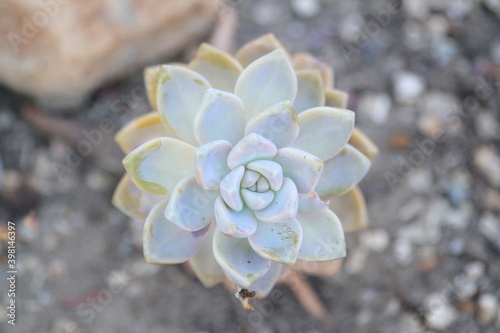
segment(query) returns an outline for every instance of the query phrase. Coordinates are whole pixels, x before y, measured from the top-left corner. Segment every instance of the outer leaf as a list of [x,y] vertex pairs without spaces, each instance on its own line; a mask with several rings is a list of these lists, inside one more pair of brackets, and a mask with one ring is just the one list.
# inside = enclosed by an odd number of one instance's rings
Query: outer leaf
[[174,223],[182,229],[192,232],[200,230],[215,221],[214,208],[215,199],[218,195],[218,191],[206,191],[199,186],[194,176],[187,176],[178,183],[174,190],[164,213],[166,218]]
[[244,107],[242,101],[236,95],[226,92],[214,89],[210,89],[206,91],[201,104],[200,109],[194,123],[194,131],[196,139],[200,144],[204,144],[214,140],[227,140],[233,145],[243,138],[245,124]]
[[147,97],[150,105],[153,110],[157,110],[156,95],[158,84],[159,74],[161,65],[152,65],[154,66],[149,66],[145,68],[143,73],[144,77],[146,92]]
[[259,255],[267,259],[280,263],[291,265],[296,261],[302,241],[302,229],[299,223],[295,220],[290,220],[284,223],[268,223],[260,221],[258,225],[257,230],[253,235],[248,238],[251,246]]
[[359,187],[356,187],[344,195],[331,198],[329,204],[329,209],[335,212],[341,221],[343,228],[346,233],[357,231],[364,229],[368,226],[368,216],[366,204],[363,194]]
[[303,230],[303,239],[301,248],[299,254],[299,258],[306,261],[327,261],[345,257],[346,253],[345,240],[343,231],[339,220],[335,214],[326,208],[317,212],[305,213],[298,213],[297,218]]
[[277,39],[273,34],[267,34],[249,42],[242,46],[238,52],[236,53],[236,57],[243,66],[246,67],[253,62],[259,58],[277,49],[282,49],[288,56],[288,52],[286,49]]
[[327,89],[325,92],[325,105],[331,107],[340,108],[345,109],[347,106],[349,96],[346,92],[334,89]]
[[318,70],[302,70],[296,72],[298,84],[298,89],[296,98],[294,102],[294,106],[297,113],[300,113],[311,108],[325,106],[325,97],[323,85],[320,73]]
[[344,194],[346,193],[356,186],[366,174],[371,166],[371,162],[368,158],[355,148],[350,145],[346,145],[344,149],[337,155],[325,162],[325,164],[321,178],[316,188],[316,191],[320,197],[332,197]]
[[144,226],[143,242],[144,244],[144,257],[147,262],[153,264],[172,264],[181,263],[187,260],[201,248],[203,241],[208,234],[209,227],[196,232],[189,232],[181,229],[173,223],[165,218],[164,211],[168,201],[166,200],[157,204],[148,216]]
[[320,71],[321,76],[324,88],[331,88],[333,85],[334,77],[332,68],[327,64],[321,61],[315,57],[308,53],[298,53],[294,55],[294,56],[292,61],[293,65],[296,70],[311,70],[315,69]]
[[283,265],[275,262],[272,262],[271,266],[264,276],[255,283],[249,287],[249,290],[256,291],[256,296],[254,297],[261,299],[266,297],[271,291],[276,284],[281,275],[283,271]]
[[378,147],[358,128],[354,127],[351,138],[349,140],[349,144],[350,144],[360,151],[366,156],[370,159],[374,158],[378,155],[379,151]]
[[354,123],[355,113],[349,110],[334,108],[324,107],[320,107],[307,110],[299,114],[300,133],[297,139],[292,146],[301,149],[310,153],[325,161],[336,155],[343,148],[350,138]]
[[283,51],[278,49],[260,58],[248,66],[241,74],[236,84],[235,94],[239,96],[245,106],[245,111],[246,119],[250,119],[274,104],[284,100],[294,101],[297,91],[297,80],[293,69],[286,55]]
[[177,183],[186,176],[194,174],[194,147],[177,139],[169,138],[158,138],[145,143],[134,150],[124,158],[123,163],[133,182],[141,189],[148,192],[156,194],[162,194],[171,193]]
[[203,241],[203,243],[199,251],[189,259],[189,264],[200,281],[206,288],[210,288],[223,281],[225,277],[225,275],[222,269],[215,259],[213,252],[213,237],[216,229],[215,224],[210,228],[209,234]]
[[169,198],[164,195],[157,195],[142,191],[132,182],[129,175],[125,174],[120,181],[115,190],[112,201],[113,205],[119,209],[126,215],[135,220],[142,222],[146,220],[147,216],[155,205],[159,202]]
[[204,42],[199,48],[195,58],[191,62],[189,66],[191,69],[199,73],[209,81],[212,86],[217,89],[229,92],[233,92],[237,79],[242,71],[243,69],[239,62],[230,55]]
[[155,111],[153,111],[140,116],[134,119],[118,131],[115,136],[115,140],[124,153],[127,154],[142,144],[150,140],[161,137],[174,137],[173,133],[167,129],[161,120],[159,114]]
[[252,248],[246,238],[237,238],[226,236],[217,229],[213,241],[213,250],[215,258],[226,274],[240,286],[244,288],[247,288],[260,279],[269,269],[271,262],[258,255]]
[[169,65],[162,65],[160,71],[157,92],[157,102],[158,110],[163,121],[172,132],[179,138],[189,143],[193,144],[197,144],[193,131],[193,125],[195,117],[198,111],[204,94],[210,86],[209,82],[199,74],[191,70],[182,67]]

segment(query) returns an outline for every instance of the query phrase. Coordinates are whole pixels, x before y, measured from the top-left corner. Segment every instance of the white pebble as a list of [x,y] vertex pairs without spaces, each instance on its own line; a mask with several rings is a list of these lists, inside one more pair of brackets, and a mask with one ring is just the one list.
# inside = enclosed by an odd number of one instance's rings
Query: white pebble
[[291,4],[293,10],[298,16],[306,18],[310,18],[314,17],[318,15],[321,9],[320,1],[316,0],[293,0]]
[[473,162],[475,167],[490,181],[492,185],[497,187],[500,186],[500,157],[495,151],[494,147],[490,145],[485,145],[476,150],[474,154]]
[[425,316],[426,322],[429,328],[436,330],[443,330],[449,327],[457,318],[457,311],[443,300],[440,294],[434,294],[429,297],[426,301],[427,312]]
[[483,262],[479,261],[468,262],[464,267],[464,271],[467,276],[475,280],[477,280],[482,277],[484,276],[485,270],[485,266]]
[[495,318],[498,308],[498,302],[497,298],[493,295],[489,294],[484,294],[480,296],[478,302],[479,316],[479,320],[482,325],[486,325],[492,322]]
[[362,233],[360,240],[361,246],[371,251],[377,252],[381,252],[385,250],[389,244],[389,234],[384,230],[381,229],[377,230],[369,230]]
[[362,116],[368,118],[373,124],[380,125],[386,123],[391,109],[392,105],[391,99],[389,95],[384,93],[368,93],[362,95],[359,102],[358,109]]
[[393,83],[395,96],[397,101],[403,103],[414,103],[419,96],[425,91],[425,83],[423,78],[417,74],[405,71],[400,71],[395,74],[393,78]]

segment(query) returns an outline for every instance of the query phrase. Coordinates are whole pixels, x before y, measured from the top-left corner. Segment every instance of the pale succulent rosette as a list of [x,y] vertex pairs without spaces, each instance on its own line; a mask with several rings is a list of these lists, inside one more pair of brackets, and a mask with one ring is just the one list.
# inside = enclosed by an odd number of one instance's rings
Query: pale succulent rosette
[[297,268],[319,274],[330,271],[327,264],[346,255],[344,233],[338,215],[346,218],[345,229],[356,229],[366,224],[366,210],[363,197],[356,185],[366,175],[377,148],[354,125],[355,113],[345,109],[347,94],[332,88],[332,70],[308,54],[290,55],[271,34],[244,45],[235,58],[207,44],[201,46],[195,59],[188,65],[179,64],[150,67],[145,72],[148,99],[155,110],[134,120],[117,134],[116,140],[127,155],[123,161],[128,174],[121,180],[113,199],[114,204],[131,217],[144,222],[144,253],[147,263],[174,264],[188,261],[202,283],[210,287],[227,277],[241,287],[255,289],[259,296],[265,296],[272,288],[282,273],[283,267],[301,262],[327,262],[326,266],[303,266]]

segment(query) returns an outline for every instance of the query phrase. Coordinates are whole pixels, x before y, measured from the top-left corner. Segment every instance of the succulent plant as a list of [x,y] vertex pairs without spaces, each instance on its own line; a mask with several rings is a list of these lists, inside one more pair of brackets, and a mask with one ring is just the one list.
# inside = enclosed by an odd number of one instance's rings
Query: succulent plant
[[[256,291],[258,296],[265,297],[288,266],[314,274],[328,274],[346,252],[343,226],[348,232],[366,225],[366,209],[362,193],[356,186],[370,168],[370,159],[377,154],[377,147],[358,129],[354,128],[355,113],[346,109],[347,94],[333,88],[333,74],[331,68],[310,55],[302,53],[291,56],[273,35],[266,35],[243,46],[234,57],[207,44],[201,45],[195,58],[188,64],[173,64],[148,67],[145,71],[146,90],[153,111],[134,120],[116,134],[116,141],[127,155],[123,161],[127,174],[120,181],[112,202],[128,216],[144,222],[144,255],[147,262],[155,264],[175,264],[188,261],[196,275],[205,286],[210,287],[228,278],[240,287]],[[319,262],[314,265],[297,265],[306,262]]]

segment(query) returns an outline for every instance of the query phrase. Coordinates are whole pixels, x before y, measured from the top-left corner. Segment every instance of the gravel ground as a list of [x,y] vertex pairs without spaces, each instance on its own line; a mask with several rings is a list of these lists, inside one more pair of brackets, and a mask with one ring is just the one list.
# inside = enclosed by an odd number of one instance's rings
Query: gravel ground
[[141,73],[99,89],[89,103],[75,113],[58,115],[55,131],[39,131],[29,121],[29,100],[0,87],[0,220],[16,222],[18,267],[17,283],[18,303],[16,328],[7,324],[6,242],[1,241],[0,274],[0,332],[82,333],[176,332],[327,332],[344,333],[481,332],[500,332],[500,34],[500,1],[430,0],[387,1],[254,0],[234,3],[241,15],[236,41],[239,45],[270,30],[293,52],[309,51],[335,66],[336,87],[350,92],[349,108],[357,112],[357,125],[369,134],[382,150],[369,174],[361,185],[366,195],[371,223],[369,229],[347,236],[348,255],[342,272],[329,278],[309,278],[331,313],[331,320],[324,324],[306,314],[287,287],[278,285],[267,300],[255,302],[256,312],[243,311],[236,298],[220,286],[206,289],[179,266],[153,266],[144,263],[141,250],[141,225],[128,219],[110,205],[112,192],[122,172],[120,154],[112,141],[112,133],[105,135],[86,158],[78,159],[73,153],[82,129],[94,130],[102,119],[110,119],[115,131],[133,117],[149,110],[144,98],[133,92],[142,86]]

